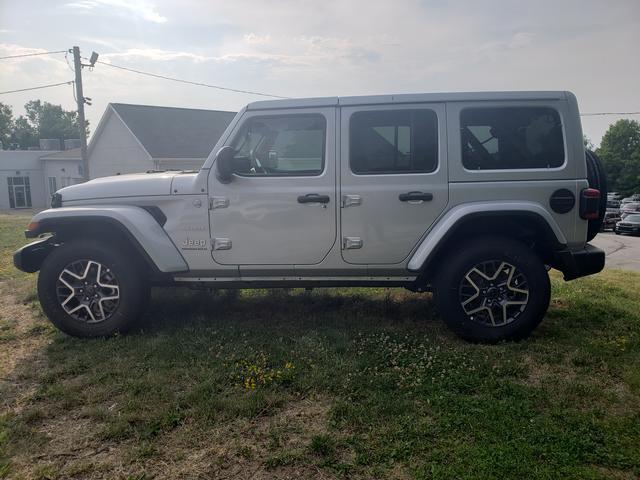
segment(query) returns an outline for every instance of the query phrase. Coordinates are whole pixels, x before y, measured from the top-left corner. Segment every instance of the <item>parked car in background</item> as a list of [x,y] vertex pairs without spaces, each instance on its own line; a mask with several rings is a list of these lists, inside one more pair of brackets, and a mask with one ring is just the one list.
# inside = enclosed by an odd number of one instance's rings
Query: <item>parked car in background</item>
[[640,202],[629,202],[627,203],[623,203],[623,204],[620,209],[620,213],[622,218],[624,219],[626,215],[634,213],[640,213]]
[[628,215],[622,220],[616,223],[614,230],[615,234],[625,234],[640,235],[640,213],[634,213]]
[[613,200],[620,200],[622,197],[620,193],[616,192],[610,192],[607,194],[607,198]]
[[620,210],[621,204],[620,200],[610,199],[607,200],[607,204],[606,206],[607,210],[614,209],[618,211]]
[[611,230],[615,230],[615,225],[621,220],[622,220],[618,209],[611,210],[607,209],[603,222],[602,221],[601,231]]

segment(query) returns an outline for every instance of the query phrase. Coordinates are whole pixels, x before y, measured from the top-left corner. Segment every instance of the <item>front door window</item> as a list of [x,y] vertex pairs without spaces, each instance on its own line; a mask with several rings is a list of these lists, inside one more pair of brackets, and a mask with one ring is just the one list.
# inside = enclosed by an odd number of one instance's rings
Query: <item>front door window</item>
[[254,176],[312,176],[321,174],[324,166],[324,153],[326,130],[326,123],[323,115],[288,115],[290,116],[256,117],[248,120],[233,145],[236,150],[236,164],[246,167],[239,174]]

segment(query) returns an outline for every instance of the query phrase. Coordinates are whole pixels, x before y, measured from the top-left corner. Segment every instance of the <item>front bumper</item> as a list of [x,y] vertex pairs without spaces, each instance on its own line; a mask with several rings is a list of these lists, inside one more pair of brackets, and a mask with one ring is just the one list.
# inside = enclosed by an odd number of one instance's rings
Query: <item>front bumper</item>
[[44,259],[55,246],[52,237],[47,237],[31,243],[22,247],[15,252],[13,256],[13,262],[15,267],[20,270],[28,273],[32,273],[38,271]]
[[604,268],[605,262],[605,252],[602,250],[590,244],[586,244],[583,250],[562,250],[555,253],[553,267],[563,272],[564,276],[564,280],[570,280],[600,272]]
[[624,226],[616,225],[615,229],[617,232],[624,233],[636,234],[640,234],[640,227]]

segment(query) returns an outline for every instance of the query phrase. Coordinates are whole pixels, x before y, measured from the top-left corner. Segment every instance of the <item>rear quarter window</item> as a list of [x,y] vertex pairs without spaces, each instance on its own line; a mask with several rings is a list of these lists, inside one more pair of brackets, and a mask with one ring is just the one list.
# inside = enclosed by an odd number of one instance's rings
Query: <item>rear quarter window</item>
[[499,107],[495,108],[470,108],[462,110],[460,115],[462,160],[463,166],[469,170],[524,169],[537,169],[556,168],[563,165],[565,157],[563,134],[560,116],[556,110],[548,107]]

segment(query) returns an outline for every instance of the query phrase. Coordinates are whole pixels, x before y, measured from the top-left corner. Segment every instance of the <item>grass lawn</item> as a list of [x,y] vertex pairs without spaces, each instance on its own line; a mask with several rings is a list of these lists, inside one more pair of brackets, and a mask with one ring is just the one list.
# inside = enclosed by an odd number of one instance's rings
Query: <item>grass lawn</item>
[[396,289],[258,290],[207,294],[185,290],[157,290],[140,332],[110,339],[78,340],[54,331],[40,311],[34,293],[35,276],[15,271],[11,264],[11,252],[24,242],[25,217],[0,215],[0,478],[111,478],[134,479],[169,478],[264,478],[605,479],[631,479],[640,477],[640,274],[610,270],[593,277],[566,283],[553,274],[553,300],[547,317],[529,341],[493,346],[471,345],[457,339],[442,326],[429,296]]

